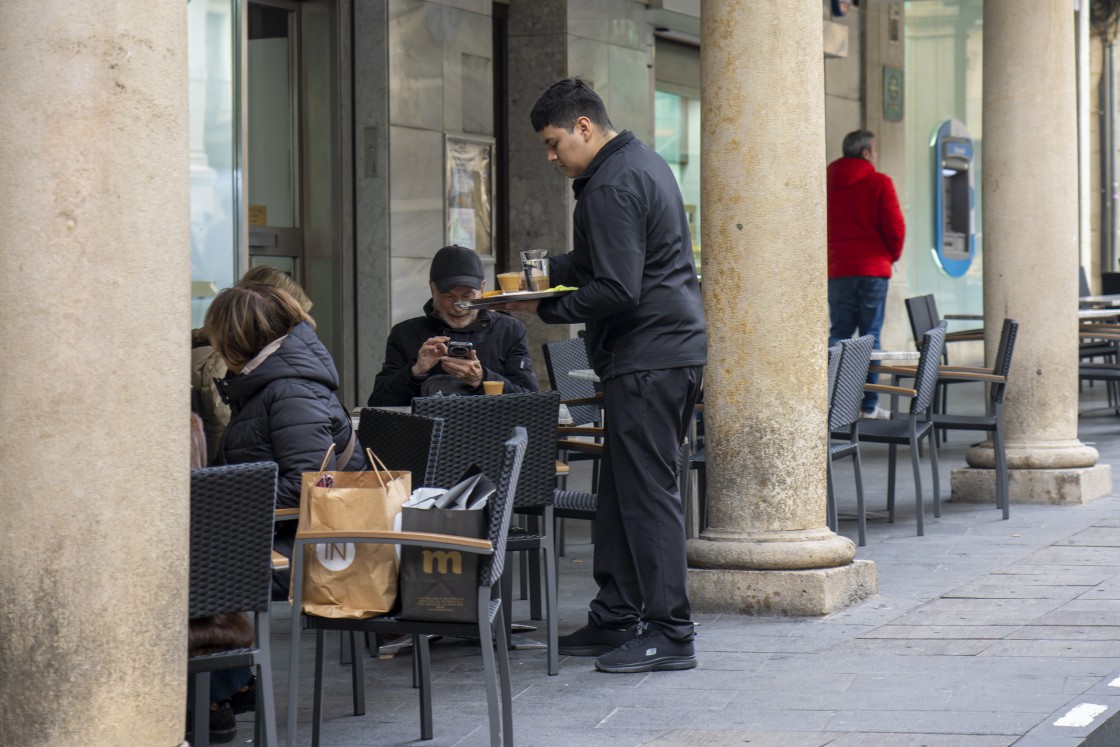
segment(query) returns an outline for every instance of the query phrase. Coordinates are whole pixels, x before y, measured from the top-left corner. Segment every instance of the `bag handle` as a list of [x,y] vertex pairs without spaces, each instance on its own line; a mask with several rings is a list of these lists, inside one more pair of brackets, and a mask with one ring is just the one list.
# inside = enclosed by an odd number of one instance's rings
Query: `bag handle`
[[332,442],[329,447],[323,460],[319,472],[319,476],[321,477],[323,472],[325,472],[330,458],[333,453],[336,445]]
[[367,448],[365,450],[370,464],[373,468],[373,472],[377,476],[382,488],[386,486],[383,478],[381,478],[381,472],[390,472],[390,471],[383,461],[373,453],[371,449]]

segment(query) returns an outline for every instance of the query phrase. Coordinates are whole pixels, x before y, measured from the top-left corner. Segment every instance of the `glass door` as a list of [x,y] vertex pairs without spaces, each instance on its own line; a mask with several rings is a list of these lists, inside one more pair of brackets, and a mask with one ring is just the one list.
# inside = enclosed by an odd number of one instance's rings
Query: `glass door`
[[297,282],[304,283],[304,250],[301,189],[300,72],[300,4],[281,0],[249,2],[247,15],[248,129],[247,188],[250,266],[270,265],[289,273]]

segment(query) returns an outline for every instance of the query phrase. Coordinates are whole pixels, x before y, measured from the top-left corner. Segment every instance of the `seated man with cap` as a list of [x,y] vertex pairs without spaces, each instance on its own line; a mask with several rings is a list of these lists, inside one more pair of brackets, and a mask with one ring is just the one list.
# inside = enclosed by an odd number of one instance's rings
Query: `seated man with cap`
[[[501,381],[504,394],[539,390],[528,351],[525,327],[521,322],[503,313],[480,309],[462,309],[458,302],[480,298],[485,288],[483,265],[476,252],[463,246],[453,245],[441,248],[432,260],[429,278],[432,298],[424,305],[424,314],[393,326],[387,342],[384,362],[368,401],[369,406],[410,406],[412,398],[436,393],[483,394],[483,381]],[[465,358],[448,356],[450,342],[472,343],[473,347]]]

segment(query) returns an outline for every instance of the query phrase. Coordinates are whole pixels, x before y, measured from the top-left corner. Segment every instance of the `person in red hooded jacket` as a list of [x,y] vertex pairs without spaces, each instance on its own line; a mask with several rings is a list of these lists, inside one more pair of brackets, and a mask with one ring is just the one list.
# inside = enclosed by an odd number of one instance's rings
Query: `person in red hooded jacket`
[[[880,335],[892,266],[901,256],[905,235],[905,223],[891,178],[875,170],[877,152],[874,134],[863,129],[848,133],[843,142],[843,157],[829,164],[827,171],[828,298],[830,311],[830,346],[857,333],[874,336],[874,348],[880,348]],[[864,417],[890,417],[878,405],[877,394],[869,393],[864,396],[862,407]],[[870,373],[867,381],[874,383],[878,376]]]

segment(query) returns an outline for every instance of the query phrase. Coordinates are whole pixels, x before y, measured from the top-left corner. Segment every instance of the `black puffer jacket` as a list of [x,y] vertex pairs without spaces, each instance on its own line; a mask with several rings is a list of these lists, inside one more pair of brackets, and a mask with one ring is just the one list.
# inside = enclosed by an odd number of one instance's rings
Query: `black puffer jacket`
[[[507,315],[482,309],[474,322],[460,330],[449,329],[444,321],[435,313],[433,301],[429,299],[424,307],[425,315],[394,324],[387,342],[383,367],[376,377],[373,391],[368,400],[368,406],[409,406],[413,398],[421,396],[423,379],[417,380],[410,374],[419,350],[425,341],[435,336],[447,336],[456,341],[472,342],[483,369],[483,381],[504,381],[504,394],[538,391],[539,386],[528,351],[525,327],[521,322]],[[428,375],[433,376],[444,373],[438,363]],[[474,393],[482,394],[481,385]]]
[[216,382],[220,392],[231,408],[231,417],[219,450],[218,461],[221,465],[274,460],[279,466],[278,507],[295,507],[299,505],[301,474],[318,470],[331,443],[335,443],[335,453],[328,464],[330,470],[362,470],[367,464],[360,445],[356,444],[348,465],[338,466],[335,459],[346,450],[353,429],[349,415],[334,393],[339,385],[339,378],[331,357],[308,324],[303,321],[293,328],[276,351],[248,374],[230,375]]
[[642,144],[632,133],[623,131],[603,146],[585,172],[572,183],[577,203],[574,211],[573,250],[566,255],[550,257],[550,282],[579,287],[578,292],[539,302],[538,316],[547,323],[586,322],[591,365],[603,380],[629,372],[705,365],[707,350],[705,315],[693,262],[690,236],[680,191],[669,167],[659,155]]

